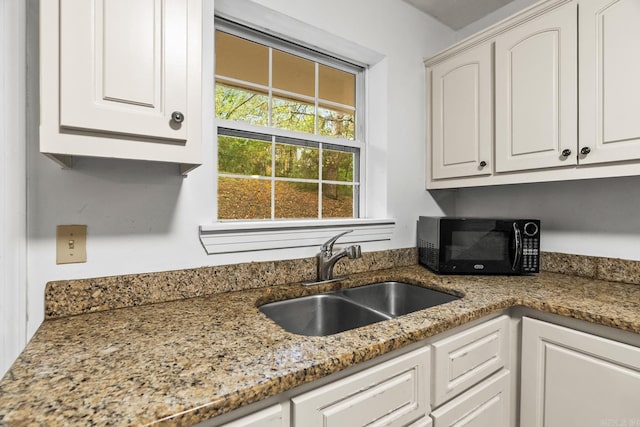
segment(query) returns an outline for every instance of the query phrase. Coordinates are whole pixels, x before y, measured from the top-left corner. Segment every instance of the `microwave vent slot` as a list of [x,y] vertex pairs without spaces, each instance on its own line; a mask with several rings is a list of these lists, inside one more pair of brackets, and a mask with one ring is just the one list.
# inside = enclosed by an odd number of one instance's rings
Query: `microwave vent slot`
[[419,239],[419,258],[422,264],[430,266],[436,266],[438,262],[438,251],[435,244],[428,242],[423,239]]

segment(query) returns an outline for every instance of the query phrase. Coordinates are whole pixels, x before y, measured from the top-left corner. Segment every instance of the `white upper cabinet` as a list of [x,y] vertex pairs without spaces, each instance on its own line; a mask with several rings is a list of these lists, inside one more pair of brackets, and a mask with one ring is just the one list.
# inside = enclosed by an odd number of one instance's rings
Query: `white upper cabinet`
[[579,15],[580,43],[579,67],[580,75],[580,163],[583,164],[640,159],[640,55],[638,50],[640,43],[640,0],[588,0],[580,3]]
[[432,107],[432,177],[435,179],[490,174],[492,169],[492,68],[491,43],[485,43],[437,64],[431,69]]
[[202,0],[60,0],[41,2],[41,151],[68,165],[70,156],[92,156],[172,162],[182,164],[183,172],[201,163],[202,92],[201,88],[202,26]]
[[[429,78],[429,113],[427,189],[583,179],[639,175],[640,165],[640,122],[637,118],[640,109],[640,56],[637,49],[640,44],[640,0],[548,0],[540,2],[430,58],[426,62]],[[482,76],[481,45],[493,47],[493,57],[487,66],[494,69],[488,84]],[[485,168],[472,167],[483,157],[480,150],[488,150],[492,155]],[[492,126],[494,141],[484,148],[486,124]],[[487,89],[493,98],[488,108],[483,94]],[[446,91],[448,82],[457,86]]]
[[568,3],[520,25],[498,36],[495,41],[496,81],[496,172],[502,172],[572,165],[577,163],[576,149],[577,143],[577,41],[576,3]]
[[189,117],[172,127],[171,112],[186,112],[187,78],[187,4],[183,1],[137,0],[133,2],[128,0],[61,0],[60,59],[61,127],[155,137],[185,141]]

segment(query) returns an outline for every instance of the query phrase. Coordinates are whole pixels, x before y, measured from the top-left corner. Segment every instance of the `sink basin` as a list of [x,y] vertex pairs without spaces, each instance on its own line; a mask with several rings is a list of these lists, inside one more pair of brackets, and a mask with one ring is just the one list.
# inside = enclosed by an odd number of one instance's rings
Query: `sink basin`
[[459,299],[457,296],[401,282],[380,282],[364,286],[270,303],[260,306],[259,310],[287,331],[296,334],[308,336],[326,336],[378,322]]
[[395,317],[449,302],[459,299],[459,297],[442,292],[400,282],[382,282],[355,288],[345,289],[342,292],[347,298],[369,307],[389,314]]
[[288,332],[308,336],[326,336],[391,318],[392,317],[358,305],[341,296],[332,294],[320,294],[276,302],[263,305],[259,309],[266,315]]

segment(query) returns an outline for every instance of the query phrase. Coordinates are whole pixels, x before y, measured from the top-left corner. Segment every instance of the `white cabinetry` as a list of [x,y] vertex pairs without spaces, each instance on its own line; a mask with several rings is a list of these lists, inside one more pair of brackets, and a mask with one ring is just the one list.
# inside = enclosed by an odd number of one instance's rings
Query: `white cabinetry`
[[492,374],[505,367],[509,368],[509,316],[501,316],[447,338],[436,342],[432,345],[434,365],[433,376],[433,394],[432,399],[434,408],[438,406],[488,377]]
[[534,427],[599,426],[607,425],[626,426],[637,425],[640,421],[640,348],[525,317],[523,317],[521,383],[521,427]]
[[71,156],[90,156],[147,160],[180,163],[184,172],[201,163],[201,112],[202,0],[142,0],[134,2],[123,0],[60,0],[40,2],[41,112],[40,151],[69,167]]
[[[549,0],[540,2],[428,59],[425,63],[428,71],[429,121],[428,138],[427,189],[451,188],[638,175],[640,168],[640,122],[637,118],[640,105],[640,56],[636,53],[640,42],[640,3],[636,0]],[[495,120],[494,138],[489,147],[494,153],[483,173],[470,167],[473,161],[479,158],[476,144],[482,134],[482,126],[474,127],[476,118],[481,124],[487,112],[473,114],[470,105],[483,105],[481,91],[472,83],[471,67],[451,78],[458,83],[456,89],[443,94],[436,76],[452,69],[449,64],[467,63],[473,52],[488,44],[494,48],[493,69],[494,87],[491,107]],[[447,116],[446,103],[459,109],[460,127],[454,127],[455,117]],[[491,87],[480,78],[478,86]]]
[[223,425],[222,427],[285,427],[289,425],[288,420],[283,411],[282,405],[278,404],[257,412],[229,423]]
[[434,179],[490,174],[492,169],[492,102],[492,54],[491,44],[486,43],[461,53],[434,66],[430,73],[432,88],[431,106],[432,110],[432,175]]
[[429,348],[423,348],[368,369],[359,373],[299,396],[292,399],[293,425],[309,427],[318,426],[323,427],[362,426],[366,425],[377,426],[405,426],[428,415],[429,407]]
[[[496,115],[496,136],[495,147],[497,172],[532,169],[576,164],[577,129],[577,40],[576,3],[568,3],[520,25],[498,36],[495,41]],[[566,156],[561,155],[567,149]]]
[[431,416],[434,421],[434,427],[452,427],[456,426],[475,427],[509,427],[511,418],[510,373],[506,370],[497,374],[448,403],[432,412]]
[[637,51],[640,41],[640,2],[636,0],[591,0],[580,2],[579,17],[580,39],[579,64],[580,82],[580,163],[585,164],[640,159],[640,77],[640,56]]

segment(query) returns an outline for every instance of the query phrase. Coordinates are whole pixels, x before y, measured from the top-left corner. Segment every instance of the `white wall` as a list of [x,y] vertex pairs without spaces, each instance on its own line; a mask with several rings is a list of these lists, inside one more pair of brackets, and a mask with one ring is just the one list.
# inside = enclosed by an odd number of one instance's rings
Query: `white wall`
[[25,5],[23,0],[3,0],[0,4],[0,376],[1,378],[25,344],[26,338],[26,196],[25,105],[26,83],[25,74],[26,69],[25,48]]
[[[631,177],[576,181],[500,186],[459,190],[455,195],[455,208],[448,206],[449,214],[463,216],[504,216],[541,218],[543,231],[541,245],[543,250],[588,255],[640,260],[640,177]],[[536,2],[532,0],[515,0],[497,11],[459,31],[456,38],[460,40],[481,30]]]
[[502,186],[459,190],[456,196],[455,212],[449,212],[461,216],[503,216],[540,218],[542,222],[541,250],[588,255],[640,260],[640,177],[615,178]]
[[457,31],[456,36],[456,41],[459,41],[480,31],[498,22],[527,7],[539,2],[541,0],[513,0],[513,1],[500,8],[480,19]]
[[[73,170],[63,170],[37,152],[37,138],[30,140],[28,197],[29,335],[36,331],[43,318],[43,292],[46,282],[53,280],[178,269],[244,261],[312,256],[315,249],[237,256],[206,256],[198,238],[198,225],[212,223],[216,200],[210,186],[214,183],[213,143],[206,143],[205,163],[186,178],[179,177],[175,166],[140,162],[93,159],[78,159]],[[380,181],[379,190],[388,197],[369,206],[378,213],[385,210],[388,216],[397,218],[397,230],[388,248],[415,246],[415,221],[418,214],[438,214],[440,207],[424,189],[424,141],[425,115],[423,58],[454,42],[455,33],[436,21],[400,1],[376,0],[328,0],[312,3],[293,0],[263,0],[256,2],[381,54],[384,58],[378,68],[386,78],[379,89],[387,101],[371,107],[369,120],[385,124],[387,131],[382,135],[375,135],[377,143],[370,154],[386,163],[386,171],[377,171],[370,179]],[[55,227],[60,224],[88,224],[87,264],[55,265]],[[206,139],[213,141],[211,121],[205,131]],[[374,188],[367,199],[374,202],[377,194]]]

